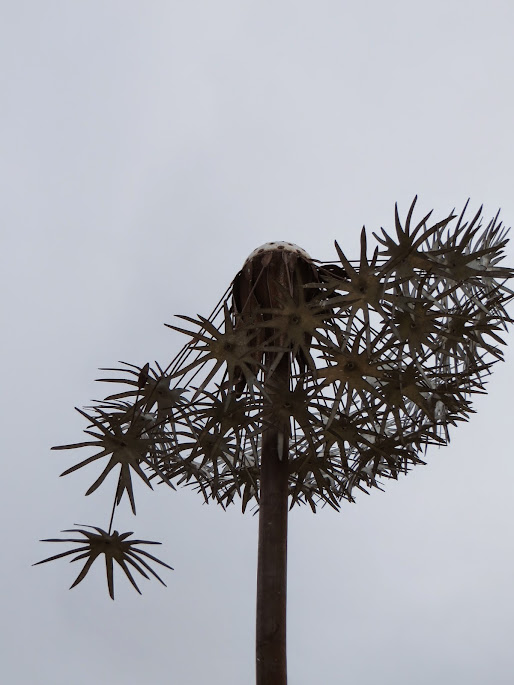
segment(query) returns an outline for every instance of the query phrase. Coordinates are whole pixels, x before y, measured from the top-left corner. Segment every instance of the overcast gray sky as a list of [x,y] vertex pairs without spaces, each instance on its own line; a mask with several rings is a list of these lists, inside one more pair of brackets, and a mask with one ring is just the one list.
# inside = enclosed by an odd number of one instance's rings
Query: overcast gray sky
[[[251,250],[267,240],[291,240],[322,260],[334,257],[333,239],[356,257],[360,228],[392,227],[395,200],[404,216],[415,193],[419,194],[419,217],[433,206],[439,219],[471,197],[472,210],[484,202],[486,218],[501,208],[506,225],[514,222],[513,2],[507,1],[245,1],[18,0],[0,3],[0,198],[2,306],[2,472],[0,502],[3,523],[1,669],[6,684],[96,685],[185,684],[241,685],[254,679],[254,623],[257,517],[207,506],[193,492],[137,489],[138,517],[122,507],[116,526],[164,543],[158,554],[176,569],[163,574],[169,588],[141,579],[142,598],[118,574],[115,603],[109,599],[101,562],[75,590],[67,591],[79,569],[65,560],[33,569],[30,563],[61,550],[36,542],[78,522],[107,527],[114,482],[87,499],[83,495],[99,467],[58,479],[78,455],[48,451],[51,445],[81,440],[82,420],[72,409],[99,395],[97,368],[121,359],[140,364],[156,359],[166,364],[184,342],[164,325],[175,313],[208,314]],[[514,601],[512,397],[514,378],[514,340],[511,334],[506,363],[497,368],[471,422],[454,430],[449,448],[428,450],[428,465],[336,512],[297,510],[290,516],[288,661],[291,685],[331,684],[380,685],[510,685],[514,680]]]

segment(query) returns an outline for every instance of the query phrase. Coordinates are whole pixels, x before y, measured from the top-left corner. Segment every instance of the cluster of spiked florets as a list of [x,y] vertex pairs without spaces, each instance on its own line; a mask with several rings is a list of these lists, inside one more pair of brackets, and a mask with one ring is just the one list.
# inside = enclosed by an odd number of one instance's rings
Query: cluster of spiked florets
[[[132,473],[151,487],[154,480],[173,486],[192,483],[205,497],[226,505],[241,496],[243,509],[259,497],[260,453],[263,430],[283,426],[288,442],[291,505],[306,502],[314,509],[320,501],[337,508],[342,499],[353,500],[355,489],[366,490],[420,462],[427,445],[448,443],[448,427],[469,417],[471,394],[482,392],[492,364],[502,358],[500,333],[509,320],[504,307],[514,294],[505,285],[513,270],[498,266],[506,243],[506,232],[496,217],[483,229],[479,212],[467,223],[463,212],[429,226],[430,213],[413,227],[414,200],[403,227],[395,213],[395,236],[375,235],[380,245],[368,256],[366,232],[362,230],[360,260],[351,262],[336,243],[338,261],[322,265],[292,243],[269,243],[254,251],[210,317],[181,317],[191,328],[174,328],[189,337],[185,347],[167,368],[124,364],[121,377],[101,379],[123,387],[82,414],[89,422],[87,441],[57,448],[96,447],[97,453],[63,472],[67,474],[99,459],[108,461],[87,494],[96,489],[113,469],[118,471],[117,505],[126,492],[135,512]],[[288,384],[274,380],[287,363]]]

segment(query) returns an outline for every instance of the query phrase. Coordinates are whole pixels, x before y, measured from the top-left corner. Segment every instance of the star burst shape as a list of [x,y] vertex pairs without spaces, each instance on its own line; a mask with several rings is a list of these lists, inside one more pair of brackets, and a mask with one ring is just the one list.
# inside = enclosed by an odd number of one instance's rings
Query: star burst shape
[[173,570],[169,565],[144,550],[139,549],[139,545],[154,545],[162,543],[144,540],[127,540],[134,533],[128,532],[121,534],[115,531],[111,534],[97,527],[85,526],[97,532],[88,531],[82,528],[64,530],[63,532],[82,534],[83,538],[46,539],[42,542],[59,542],[80,544],[78,547],[50,557],[33,565],[38,565],[74,554],[76,555],[71,561],[87,560],[70,588],[71,589],[76,586],[83,580],[98,557],[104,554],[109,595],[114,601],[114,582],[113,561],[117,562],[136,591],[141,594],[131,572],[131,567],[144,577],[149,580],[148,572],[156,578],[161,584],[166,585],[160,577],[150,566],[147,559]]

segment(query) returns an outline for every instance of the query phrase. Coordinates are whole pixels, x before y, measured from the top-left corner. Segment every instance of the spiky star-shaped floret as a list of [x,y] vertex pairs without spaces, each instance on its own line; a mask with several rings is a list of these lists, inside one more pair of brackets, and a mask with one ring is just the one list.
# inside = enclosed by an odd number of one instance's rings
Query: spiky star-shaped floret
[[166,585],[160,577],[151,567],[143,557],[151,560],[171,570],[174,568],[149,553],[136,547],[138,545],[157,545],[162,543],[145,540],[127,540],[134,532],[128,532],[121,534],[115,531],[111,534],[96,526],[85,526],[97,532],[93,532],[80,528],[63,530],[62,532],[79,533],[84,538],[48,539],[40,540],[44,542],[53,542],[76,543],[81,545],[73,549],[50,557],[33,565],[38,565],[74,554],[78,555],[69,561],[87,560],[85,564],[70,588],[77,586],[85,577],[96,559],[101,555],[105,555],[107,581],[110,598],[114,600],[114,583],[113,562],[116,561],[138,593],[141,593],[131,573],[130,565],[144,577],[149,580],[146,570],[153,575],[162,585]]
[[416,292],[411,294],[398,289],[395,295],[391,294],[389,303],[384,303],[385,318],[383,324],[401,343],[408,347],[411,357],[415,358],[419,354],[423,354],[426,348],[434,350],[438,347],[436,336],[442,327],[442,320],[444,313],[434,298],[428,298],[421,283]]
[[320,440],[323,426],[320,416],[320,410],[323,406],[318,401],[321,397],[321,387],[316,384],[306,384],[303,377],[291,388],[274,387],[272,381],[267,389],[269,393],[270,402],[265,407],[263,414],[263,424],[268,427],[275,427],[280,430],[280,426],[287,426],[290,432],[292,443],[292,448],[294,452],[300,440],[307,443],[306,450],[315,453]]
[[[77,408],[77,411],[91,422],[91,427],[97,428],[98,433],[91,429],[83,431],[96,439],[73,444],[52,447],[53,450],[59,450],[72,449],[91,446],[100,448],[100,452],[65,470],[60,476],[67,475],[97,460],[110,455],[109,461],[100,475],[87,491],[85,495],[90,495],[103,483],[107,476],[116,466],[120,466],[119,482],[117,493],[117,502],[119,503],[124,492],[127,492],[134,514],[136,509],[131,476],[131,469],[152,489],[150,481],[140,465],[144,463],[154,470],[155,466],[147,456],[152,442],[149,437],[142,437],[141,428],[136,424],[124,425],[117,420],[116,414],[108,414],[100,409],[96,409],[97,417],[93,416]],[[159,470],[158,475],[166,482],[171,485],[166,477]]]
[[[294,296],[279,282],[275,284],[277,305],[273,308],[262,308],[258,311],[263,315],[258,327],[268,329],[272,334],[266,340],[266,347],[276,346],[280,349],[290,350],[291,358],[297,360],[301,373],[307,368],[315,374],[316,365],[310,351],[313,339],[320,341],[327,338],[320,332],[324,329],[332,329],[333,312],[325,302],[321,302],[319,297],[314,295],[312,290],[304,287],[298,282]],[[320,284],[313,284],[319,289]]]
[[168,418],[172,420],[175,412],[181,408],[185,401],[183,397],[184,389],[176,387],[170,388],[171,375],[165,373],[157,363],[157,370],[151,368],[148,363],[141,368],[124,362],[119,362],[126,365],[129,369],[107,368],[100,369],[106,371],[127,372],[134,378],[102,378],[97,380],[101,382],[125,384],[134,387],[132,389],[113,394],[107,397],[106,401],[118,400],[127,398],[135,397],[135,403],[140,406],[142,412],[150,412],[157,408],[157,420],[161,421]]
[[432,211],[427,214],[415,227],[411,233],[411,221],[414,208],[417,200],[416,195],[409,209],[404,228],[402,227],[399,217],[397,204],[395,207],[395,223],[397,242],[382,229],[383,238],[373,233],[378,242],[386,248],[379,252],[379,256],[385,257],[387,261],[383,268],[384,273],[395,272],[396,278],[415,278],[415,270],[422,270],[429,271],[437,264],[431,253],[423,249],[423,243],[427,243],[432,235],[438,235],[456,216],[451,214],[446,218],[427,229],[427,222],[431,215]]
[[314,513],[319,503],[327,504],[336,510],[340,509],[340,493],[345,492],[347,487],[347,480],[346,475],[340,464],[329,456],[325,456],[322,451],[315,455],[309,448],[304,452],[298,447],[295,457],[290,462],[289,494],[291,499],[290,508],[297,504],[308,503]]
[[220,479],[220,473],[229,470],[234,470],[240,455],[240,445],[235,440],[233,434],[222,434],[219,425],[198,420],[194,422],[190,421],[180,430],[176,430],[177,442],[162,459],[159,466],[167,479],[177,481],[177,484],[194,483],[204,495],[205,500],[214,499],[219,501]]
[[395,417],[397,427],[401,426],[402,420],[400,412],[404,414],[410,413],[405,400],[408,400],[422,410],[430,420],[434,420],[434,405],[430,398],[432,388],[425,379],[417,362],[413,361],[386,371],[378,388],[380,395],[379,407],[383,403]]
[[223,475],[222,483],[219,492],[219,501],[222,506],[226,507],[234,501],[236,495],[240,496],[242,505],[242,512],[244,513],[249,503],[253,500],[258,503],[259,491],[259,467],[254,463],[253,451],[248,453],[235,472],[226,471]]
[[369,262],[367,255],[367,240],[365,228],[361,230],[361,246],[360,263],[358,267],[354,268],[336,241],[335,246],[344,269],[344,277],[339,277],[330,270],[326,272],[322,268],[320,272],[325,287],[329,293],[343,291],[345,295],[336,295],[328,299],[327,304],[335,309],[339,308],[346,310],[344,315],[348,317],[348,326],[352,325],[354,317],[362,309],[365,325],[369,324],[371,309],[382,313],[385,284],[385,279],[381,269],[377,264],[378,254],[378,247]]
[[[263,415],[263,419],[266,425],[271,426],[280,426],[289,423],[292,418],[299,426],[305,430],[311,430],[310,426],[315,425],[319,422],[319,416],[318,407],[315,401],[318,390],[315,386],[311,387],[304,385],[303,379],[295,383],[293,388],[285,388],[274,387],[272,381],[269,384],[268,391],[270,402],[266,406]],[[313,408],[316,413],[311,413]]]
[[243,433],[252,434],[259,432],[259,425],[261,404],[253,401],[251,397],[244,397],[240,399],[236,394],[222,387],[218,387],[215,392],[203,391],[195,403],[191,417],[203,424],[209,429],[217,426],[222,436],[232,432],[239,436]]
[[[187,316],[177,317],[187,321],[199,327],[199,332],[191,331],[167,324],[165,325],[192,338],[191,350],[200,354],[192,363],[179,369],[172,377],[182,377],[190,371],[202,366],[208,362],[214,361],[214,366],[198,388],[193,399],[204,389],[220,369],[224,368],[231,388],[235,383],[242,371],[249,389],[258,384],[256,377],[255,367],[260,368],[260,364],[256,360],[256,350],[253,342],[259,332],[251,325],[234,325],[228,306],[224,305],[224,324],[221,331],[207,319],[201,316],[196,320]],[[262,350],[257,356],[262,356]]]
[[504,357],[501,349],[487,340],[485,336],[490,337],[495,342],[501,345],[505,341],[496,333],[502,328],[496,321],[495,315],[491,316],[480,306],[469,300],[463,302],[459,302],[447,312],[446,318],[437,338],[437,353],[444,367],[451,366],[452,360],[454,368],[461,368],[465,369],[473,365],[477,368],[484,365],[482,358],[483,354],[487,352],[499,361]]
[[[368,326],[363,326],[354,336],[352,340],[345,339],[343,333],[337,333],[338,347],[334,345],[321,348],[324,360],[330,363],[326,366],[318,369],[317,374],[319,378],[323,380],[321,386],[323,387],[332,385],[337,388],[335,406],[346,394],[347,405],[356,393],[365,405],[371,397],[376,394],[375,381],[385,375],[382,367],[383,361],[377,362],[378,347],[382,341],[380,336],[375,337],[370,343],[370,349],[363,348],[362,340],[368,330]],[[386,352],[386,346],[382,350]]]
[[432,267],[433,271],[451,280],[461,282],[467,281],[471,282],[478,277],[485,276],[492,278],[509,278],[512,274],[512,269],[497,266],[497,262],[502,258],[502,252],[508,241],[506,237],[508,231],[504,229],[501,222],[498,223],[498,214],[491,220],[485,230],[481,230],[482,206],[469,223],[463,221],[468,202],[466,203],[456,225],[451,232],[442,229],[438,232],[437,239],[429,251],[435,262]]
[[[397,479],[399,472],[406,473],[411,466],[425,463],[418,455],[420,443],[425,444],[443,442],[435,436],[426,437],[421,430],[411,433],[404,431],[398,431],[389,435],[385,434],[377,435],[376,443],[356,453],[351,475],[348,480],[348,489],[346,496],[352,501],[352,491],[355,487],[364,492],[368,492],[362,483],[367,487],[375,487],[382,490],[376,478]],[[415,450],[416,442],[418,449]]]
[[375,433],[374,425],[377,419],[377,415],[370,416],[365,409],[358,409],[350,413],[339,413],[337,401],[334,407],[329,407],[325,410],[324,447],[325,454],[333,459],[340,458],[342,468],[347,477],[351,474],[351,464],[355,456],[361,449],[372,446]]

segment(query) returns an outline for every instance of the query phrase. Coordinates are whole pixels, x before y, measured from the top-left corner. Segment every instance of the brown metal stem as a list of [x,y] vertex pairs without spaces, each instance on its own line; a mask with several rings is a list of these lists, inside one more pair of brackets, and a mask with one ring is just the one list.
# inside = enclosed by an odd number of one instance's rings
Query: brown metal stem
[[[270,426],[263,431],[262,440],[261,462],[257,589],[256,654],[256,685],[287,685],[286,646],[286,615],[287,559],[288,495],[288,467],[289,425]],[[273,374],[273,383],[287,386],[289,380],[289,361],[286,354]]]

